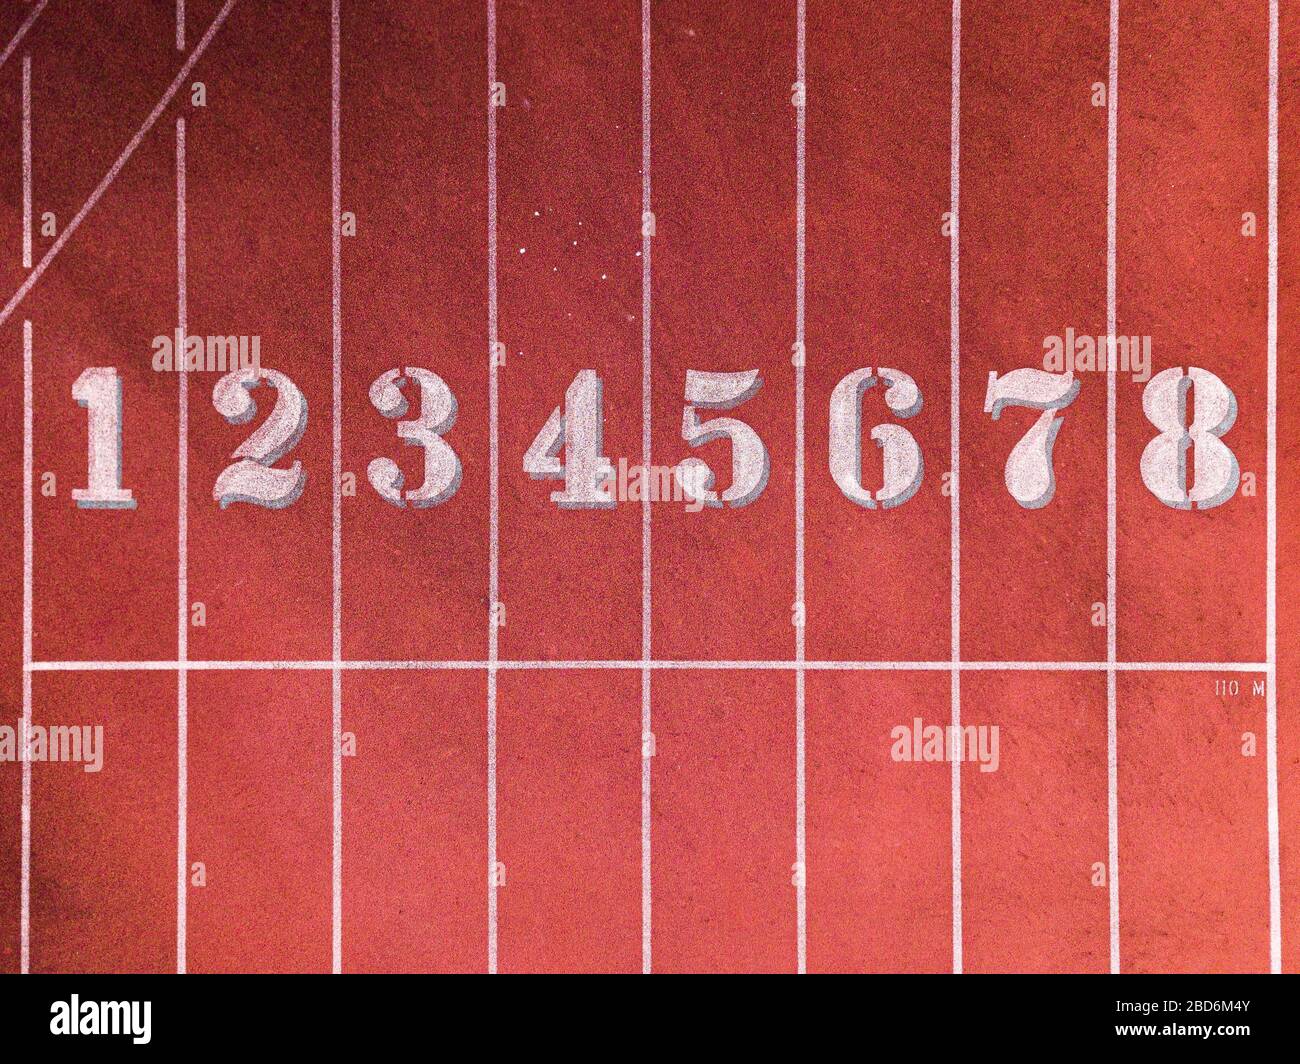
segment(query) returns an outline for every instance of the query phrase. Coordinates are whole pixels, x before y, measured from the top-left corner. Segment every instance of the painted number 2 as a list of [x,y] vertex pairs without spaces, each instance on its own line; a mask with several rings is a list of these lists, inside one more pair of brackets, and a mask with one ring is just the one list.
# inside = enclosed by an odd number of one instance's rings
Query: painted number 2
[[256,415],[257,407],[251,393],[263,383],[276,391],[276,402],[269,416],[232,454],[238,461],[226,467],[215,480],[213,496],[223,509],[236,502],[245,502],[273,509],[286,508],[299,497],[306,483],[306,475],[301,463],[295,460],[289,469],[277,469],[272,466],[296,446],[306,429],[308,413],[306,400],[295,384],[286,375],[274,370],[251,368],[229,372],[218,380],[213,390],[213,406],[228,422],[235,425],[247,423]]

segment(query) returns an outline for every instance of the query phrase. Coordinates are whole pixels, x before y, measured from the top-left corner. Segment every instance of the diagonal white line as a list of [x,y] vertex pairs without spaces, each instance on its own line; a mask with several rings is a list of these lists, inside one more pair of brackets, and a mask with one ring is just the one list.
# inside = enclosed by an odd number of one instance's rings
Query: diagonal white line
[[17,31],[0,55],[0,68],[9,59],[47,5],[50,0],[40,0]]
[[114,182],[118,175],[168,106],[229,15],[237,0],[227,0],[202,39],[187,59],[163,96],[77,213],[0,312],[0,326],[6,322]]
[[23,211],[22,256],[24,269],[30,269],[32,265],[32,184],[33,176],[32,153],[32,105],[31,82],[31,56],[24,56],[22,71],[22,193]]

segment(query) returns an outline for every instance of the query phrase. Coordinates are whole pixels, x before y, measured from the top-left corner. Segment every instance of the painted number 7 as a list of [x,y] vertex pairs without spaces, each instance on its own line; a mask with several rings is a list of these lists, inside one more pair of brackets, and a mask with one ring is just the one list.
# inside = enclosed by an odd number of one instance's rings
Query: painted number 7
[[1063,420],[1056,412],[1069,406],[1079,394],[1080,386],[1071,373],[1057,374],[1034,368],[1021,368],[1000,377],[996,371],[990,371],[984,409],[997,421],[1003,406],[1018,406],[1044,411],[1012,450],[1005,464],[1004,479],[1009,492],[1022,507],[1033,509],[1044,507],[1052,498],[1055,490],[1053,446]]

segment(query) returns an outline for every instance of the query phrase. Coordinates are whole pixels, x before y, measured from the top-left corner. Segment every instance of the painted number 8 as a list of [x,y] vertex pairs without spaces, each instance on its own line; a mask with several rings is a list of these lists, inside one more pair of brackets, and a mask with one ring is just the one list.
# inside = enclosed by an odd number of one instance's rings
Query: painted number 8
[[[1143,393],[1143,409],[1149,421],[1163,432],[1148,443],[1140,459],[1141,476],[1148,489],[1165,505],[1180,509],[1209,509],[1225,503],[1235,492],[1241,479],[1236,455],[1220,439],[1234,424],[1238,408],[1234,394],[1220,378],[1205,369],[1173,367],[1154,375]],[[1193,483],[1188,487],[1187,450],[1192,449],[1195,465]],[[1186,425],[1189,390],[1193,394],[1191,426]]]

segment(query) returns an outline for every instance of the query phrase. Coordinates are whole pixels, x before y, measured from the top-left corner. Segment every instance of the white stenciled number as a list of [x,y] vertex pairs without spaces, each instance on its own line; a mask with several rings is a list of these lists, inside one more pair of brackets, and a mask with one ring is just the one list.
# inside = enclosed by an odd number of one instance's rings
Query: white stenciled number
[[769,460],[766,448],[757,434],[750,426],[734,418],[720,417],[701,422],[697,407],[709,409],[730,409],[744,402],[758,391],[762,382],[756,369],[737,372],[721,372],[687,371],[682,430],[683,439],[694,447],[725,436],[731,440],[732,454],[731,485],[719,496],[714,489],[715,478],[712,470],[701,458],[687,457],[676,468],[676,477],[687,497],[708,506],[719,507],[725,504],[735,507],[747,505],[759,497],[766,485],[769,473]]
[[213,495],[223,509],[234,502],[247,502],[273,509],[286,508],[299,497],[307,480],[301,462],[295,460],[289,469],[270,468],[296,446],[305,431],[308,417],[307,403],[300,390],[287,376],[275,370],[249,368],[229,372],[218,380],[213,391],[213,406],[230,424],[245,424],[255,416],[257,408],[251,392],[264,382],[276,391],[276,403],[263,424],[232,453],[238,461],[226,467],[215,480]]
[[1017,406],[1043,410],[1042,414],[1011,451],[1004,468],[1004,479],[1011,496],[1024,508],[1042,508],[1054,496],[1055,482],[1052,451],[1055,439],[1063,421],[1055,412],[1069,406],[1077,396],[1080,386],[1071,373],[1057,374],[1034,368],[1021,368],[1000,377],[995,371],[990,371],[984,409],[997,421],[1003,406]]
[[855,370],[843,378],[831,393],[829,415],[829,460],[832,477],[847,499],[866,508],[890,508],[900,506],[916,493],[923,479],[923,461],[918,443],[907,429],[899,425],[881,424],[871,429],[871,437],[883,451],[883,487],[874,493],[864,488],[862,480],[862,394],[880,382],[885,384],[884,399],[888,409],[900,418],[910,418],[920,410],[922,403],[920,392],[912,378],[902,371],[881,367]]
[[523,470],[534,479],[564,479],[565,489],[551,492],[551,499],[563,509],[601,509],[615,507],[615,500],[609,485],[613,476],[612,463],[602,452],[603,393],[601,380],[594,370],[586,369],[576,375],[566,391],[563,411],[557,406],[524,455]]
[[403,476],[395,461],[385,457],[376,458],[369,463],[367,473],[371,485],[387,501],[400,508],[407,503],[416,508],[432,507],[450,498],[456,492],[461,480],[461,464],[453,449],[442,437],[455,423],[458,403],[446,384],[436,373],[417,367],[389,370],[371,384],[369,394],[372,405],[387,418],[401,418],[407,413],[409,405],[402,389],[407,380],[418,383],[420,400],[419,417],[399,422],[397,428],[399,438],[424,450],[424,480],[418,488],[403,491]]
[[[1143,392],[1143,408],[1148,420],[1162,432],[1148,443],[1140,459],[1140,474],[1148,489],[1165,505],[1181,509],[1209,509],[1222,504],[1235,493],[1240,479],[1239,466],[1233,451],[1219,438],[1233,426],[1237,412],[1236,396],[1219,377],[1205,369],[1172,367],[1154,375]],[[1194,474],[1192,486],[1188,488],[1187,450],[1193,450]],[[1187,391],[1193,394],[1191,426],[1187,427]]]
[[122,384],[113,367],[96,367],[84,370],[72,385],[72,394],[77,403],[88,410],[88,466],[87,487],[73,490],[72,495],[77,507],[87,509],[132,509],[137,505],[130,491],[121,487],[122,439]]

